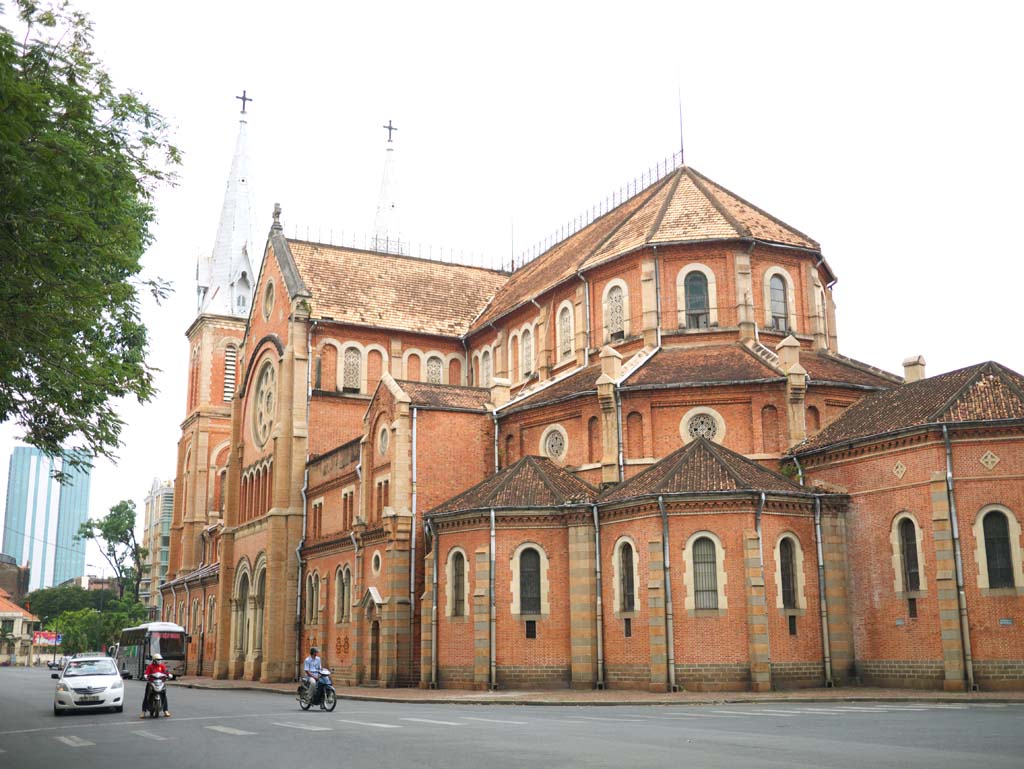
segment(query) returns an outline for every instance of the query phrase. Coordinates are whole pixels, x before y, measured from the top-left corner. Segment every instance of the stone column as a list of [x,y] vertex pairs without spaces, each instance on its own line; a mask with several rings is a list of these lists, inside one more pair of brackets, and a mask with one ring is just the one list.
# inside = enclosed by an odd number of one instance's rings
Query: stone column
[[836,511],[823,511],[821,517],[822,543],[828,617],[829,646],[834,684],[848,683],[855,675],[853,636],[847,577],[847,539],[845,518]]
[[[217,616],[217,632],[213,677],[219,679],[225,679],[232,675],[230,663],[234,658],[233,649],[233,597],[236,562],[234,552],[235,527],[238,521],[238,508],[243,445],[241,437],[242,411],[242,388],[238,387],[239,396],[232,401],[231,447],[224,492],[224,525],[219,544],[219,567],[216,608]],[[239,352],[239,361],[244,361],[244,347]]]
[[490,667],[490,627],[489,582],[489,547],[483,546],[476,549],[474,553],[474,589],[472,598],[473,608],[474,646],[473,680],[475,689],[485,690],[489,687]]
[[602,467],[601,484],[614,484],[619,482],[618,460],[619,448],[618,417],[615,396],[615,382],[621,374],[622,355],[609,346],[605,346],[600,353],[602,374],[597,381],[598,398],[601,414],[602,456],[601,461]]
[[[433,553],[438,544],[436,533],[431,550],[424,553],[424,584],[425,588],[420,600],[420,669],[419,684],[420,688],[429,688],[431,679],[433,630],[432,625],[433,595]],[[440,596],[438,596],[439,606],[440,611]]]
[[573,689],[593,689],[597,680],[596,611],[596,581],[595,574],[596,558],[593,525],[571,525],[568,530],[569,566],[570,633],[571,672],[571,685]]
[[649,651],[650,669],[649,690],[653,692],[664,692],[668,691],[666,613],[662,540],[658,539],[648,541],[648,554],[649,574],[647,596],[649,631]]
[[[640,293],[642,316],[642,333],[645,346],[652,347],[657,346],[658,314],[658,303],[656,273],[656,258],[645,258],[641,266],[641,289]],[[631,332],[636,333],[631,328]]]
[[966,689],[966,673],[963,655],[963,643],[955,569],[955,557],[945,475],[941,472],[932,472],[930,482],[933,542],[935,550],[935,569],[944,669],[943,689],[947,691],[962,691]]
[[536,323],[534,336],[535,346],[535,369],[540,381],[550,378],[551,364],[551,340],[550,315],[551,311],[549,305],[543,305],[540,309]]
[[495,339],[492,346],[492,362],[493,366],[492,377],[498,377],[507,378],[509,369],[508,350],[505,330],[497,331]]
[[760,553],[760,542],[756,530],[746,530],[744,534],[744,555],[745,579],[747,594],[747,620],[751,690],[757,692],[771,691],[771,663],[765,583]]
[[756,339],[756,326],[754,300],[754,289],[752,283],[752,271],[750,255],[748,251],[739,251],[734,254],[734,269],[736,280],[736,313],[741,341],[752,340]]
[[836,309],[831,289],[826,288],[825,294],[826,298],[826,315],[828,326],[828,347],[833,352],[839,352],[836,321]]
[[391,338],[389,341],[389,351],[388,372],[396,379],[404,379],[406,376],[403,366],[403,357],[402,342],[400,338]]
[[580,283],[576,289],[574,305],[576,337],[575,345],[577,365],[586,366],[589,360],[589,318],[586,311],[588,284]]

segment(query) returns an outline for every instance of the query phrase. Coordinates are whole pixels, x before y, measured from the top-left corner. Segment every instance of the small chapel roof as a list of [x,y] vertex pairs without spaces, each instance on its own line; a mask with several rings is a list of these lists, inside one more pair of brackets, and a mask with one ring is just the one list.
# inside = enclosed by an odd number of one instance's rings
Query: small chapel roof
[[550,508],[593,503],[598,490],[557,465],[548,458],[528,455],[501,471],[429,511],[431,515],[495,508],[510,509]]
[[661,495],[756,491],[792,493],[807,493],[805,489],[778,473],[772,471],[740,454],[702,437],[698,437],[637,475],[602,494],[598,501],[602,503],[626,501],[633,498]]
[[480,329],[532,298],[536,297],[577,273],[646,246],[743,239],[821,252],[816,241],[687,166],[683,166],[656,181],[559,243],[512,274],[506,284],[472,325],[473,330]]
[[797,446],[792,453],[799,455],[828,448],[833,445],[871,436],[881,435],[930,424],[1024,419],[1024,377],[1000,364],[991,361],[978,364],[883,391],[870,394],[848,408],[833,422],[816,435]]
[[0,613],[9,615],[16,614],[31,622],[38,622],[39,618],[34,615],[27,610],[19,606],[11,600],[10,594],[0,589]]
[[302,281],[311,294],[311,318],[435,335],[454,336],[465,334],[471,323],[508,277],[505,273],[482,268],[292,239],[286,239],[286,243]]
[[484,412],[490,399],[490,390],[486,388],[469,387],[400,380],[396,380],[396,384],[408,395],[411,405],[442,410],[477,411]]

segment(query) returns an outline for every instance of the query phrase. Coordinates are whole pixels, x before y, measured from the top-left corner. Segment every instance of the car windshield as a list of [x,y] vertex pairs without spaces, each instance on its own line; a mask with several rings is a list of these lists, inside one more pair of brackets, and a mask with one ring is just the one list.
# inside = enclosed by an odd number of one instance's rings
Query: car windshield
[[117,671],[114,665],[109,658],[99,659],[71,660],[64,672],[64,677],[102,675],[117,675]]

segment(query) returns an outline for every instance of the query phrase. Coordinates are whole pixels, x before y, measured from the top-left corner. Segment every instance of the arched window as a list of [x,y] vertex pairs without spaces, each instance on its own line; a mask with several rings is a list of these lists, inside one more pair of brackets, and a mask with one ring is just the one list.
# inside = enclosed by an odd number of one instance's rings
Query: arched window
[[505,439],[505,465],[506,467],[512,464],[514,460],[514,434],[508,434]]
[[918,591],[920,587],[920,578],[917,548],[917,534],[914,522],[909,518],[903,518],[899,525],[899,537],[901,561],[903,573],[903,586],[905,591]]
[[809,434],[817,433],[821,428],[820,419],[820,411],[814,406],[809,406],[806,411],[806,426]]
[[338,623],[342,622],[344,615],[344,578],[343,571],[336,571],[335,584],[335,598],[336,602],[335,611],[335,622]]
[[223,401],[227,403],[233,399],[236,381],[237,361],[237,348],[233,345],[228,345],[225,350],[224,384],[223,391]]
[[588,462],[593,463],[600,462],[602,458],[602,439],[598,417],[594,416],[588,420]]
[[451,616],[456,617],[460,617],[465,616],[466,611],[465,604],[465,558],[462,552],[457,551],[453,554],[452,563],[452,583],[451,587],[452,607]]
[[572,355],[573,349],[571,308],[565,305],[559,312],[558,321],[559,347],[560,357],[564,358]]
[[1011,553],[1008,521],[1006,515],[999,511],[991,511],[984,516],[983,524],[989,587],[994,588],[1014,587],[1014,572]]
[[693,271],[686,275],[684,282],[686,317],[686,328],[693,329],[701,329],[708,328],[710,324],[708,285],[707,277],[701,272]]
[[776,452],[780,450],[778,410],[772,405],[768,405],[763,408],[761,413],[762,421],[762,439],[765,452]]
[[793,541],[787,537],[780,541],[779,551],[781,580],[782,602],[785,609],[797,609],[795,557]]
[[707,537],[701,537],[693,543],[694,588],[695,608],[699,610],[706,609],[718,609],[717,567],[714,541]]
[[520,555],[520,610],[522,614],[540,614],[541,610],[540,569],[540,556],[537,550],[527,547]]
[[619,571],[620,581],[620,611],[625,612],[631,612],[635,610],[635,598],[633,550],[632,546],[627,542],[621,545],[619,553],[620,557]]
[[344,351],[343,370],[343,382],[342,391],[348,393],[359,393],[361,385],[361,354],[359,350],[350,346]]
[[490,351],[484,351],[481,357],[481,378],[480,385],[483,387],[490,387],[492,383],[492,361]]
[[771,327],[776,330],[784,332],[789,330],[789,313],[786,281],[781,275],[776,274],[771,277],[770,282]]
[[443,360],[435,355],[427,359],[426,370],[426,382],[434,384],[441,384],[443,379]]
[[350,621],[350,610],[352,603],[352,575],[347,565],[343,571],[342,611],[342,621]]
[[208,614],[206,624],[206,630],[207,634],[212,634],[215,629],[215,611],[216,601],[215,597],[210,597],[208,605]]
[[521,349],[522,371],[524,378],[532,373],[532,333],[527,329],[522,332],[521,339]]
[[639,412],[632,412],[627,415],[626,430],[627,454],[629,458],[640,458],[644,456],[644,441],[643,418]]
[[613,341],[624,339],[624,293],[621,286],[616,285],[609,289],[606,302],[606,326],[609,339]]

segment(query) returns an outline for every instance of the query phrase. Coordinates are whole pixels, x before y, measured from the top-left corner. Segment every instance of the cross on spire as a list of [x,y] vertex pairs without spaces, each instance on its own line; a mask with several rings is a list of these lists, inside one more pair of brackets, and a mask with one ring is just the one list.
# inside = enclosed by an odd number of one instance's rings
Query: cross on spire
[[383,127],[388,131],[388,142],[391,143],[392,141],[392,132],[399,130],[391,124],[393,123],[389,118],[389,123]]
[[247,97],[247,92],[243,88],[243,94],[240,96],[236,96],[235,98],[242,101],[242,114],[246,114],[246,103],[255,100],[250,97]]

